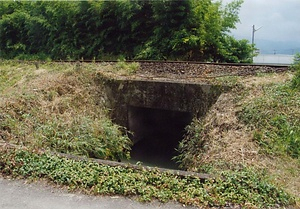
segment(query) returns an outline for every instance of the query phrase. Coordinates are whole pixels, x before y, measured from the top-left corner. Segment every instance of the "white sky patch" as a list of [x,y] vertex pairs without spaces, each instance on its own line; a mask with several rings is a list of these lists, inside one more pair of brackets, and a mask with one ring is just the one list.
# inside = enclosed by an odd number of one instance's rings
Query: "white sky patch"
[[[255,38],[267,40],[272,41],[289,41],[296,42],[300,43],[300,0],[244,0],[239,15],[241,23],[236,24],[237,29],[232,30],[232,34],[239,39],[246,39],[251,40],[252,34],[252,25],[255,25],[256,28],[262,27],[261,29],[255,32]],[[234,1],[232,0],[223,0],[224,4]]]

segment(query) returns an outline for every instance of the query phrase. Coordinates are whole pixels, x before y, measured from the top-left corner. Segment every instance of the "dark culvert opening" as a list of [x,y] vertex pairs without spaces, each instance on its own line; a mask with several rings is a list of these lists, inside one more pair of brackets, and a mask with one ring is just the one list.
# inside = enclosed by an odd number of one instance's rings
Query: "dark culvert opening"
[[176,149],[179,143],[183,139],[185,132],[185,127],[191,123],[193,116],[193,114],[189,112],[184,112],[149,108],[129,106],[128,109],[128,128],[133,134],[132,138],[133,144],[131,152],[131,158],[130,162],[133,163],[141,162],[143,165],[167,168],[178,169],[178,165],[171,159],[177,154]]

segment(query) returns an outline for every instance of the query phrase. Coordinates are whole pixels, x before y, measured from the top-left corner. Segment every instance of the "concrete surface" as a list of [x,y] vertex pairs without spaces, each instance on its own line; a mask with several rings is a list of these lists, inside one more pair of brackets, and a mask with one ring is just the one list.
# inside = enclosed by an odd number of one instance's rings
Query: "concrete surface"
[[80,209],[150,209],[176,209],[187,208],[192,209],[195,207],[186,207],[182,205],[173,203],[163,204],[158,202],[154,202],[145,204],[137,202],[132,199],[116,196],[110,197],[94,196],[90,196],[77,193],[70,193],[63,189],[50,186],[43,182],[32,183],[28,184],[23,180],[13,180],[5,179],[0,176],[0,208],[3,209]]

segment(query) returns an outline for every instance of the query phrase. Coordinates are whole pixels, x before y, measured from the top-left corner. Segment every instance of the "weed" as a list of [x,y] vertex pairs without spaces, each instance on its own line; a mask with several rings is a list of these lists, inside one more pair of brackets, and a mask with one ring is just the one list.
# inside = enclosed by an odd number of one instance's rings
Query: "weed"
[[129,158],[130,144],[130,139],[120,131],[120,127],[114,124],[110,120],[103,118],[91,118],[87,116],[83,117],[81,116],[70,119],[72,121],[64,121],[58,118],[50,118],[45,124],[41,124],[37,129],[35,133],[36,145],[40,148],[48,149],[64,153],[72,153],[78,155],[82,155],[95,158],[117,160],[123,158]]
[[218,170],[235,170],[244,166],[250,167],[262,168],[266,169],[268,175],[274,177],[274,181],[294,194],[299,198],[299,175],[294,177],[294,173],[299,173],[299,150],[300,152],[299,141],[300,95],[298,90],[294,89],[290,82],[292,73],[288,72],[286,73],[274,74],[261,77],[254,76],[238,78],[236,87],[232,89],[229,93],[222,94],[206,115],[200,120],[194,121],[188,128],[188,134],[180,144],[179,148],[180,154],[177,159],[185,169],[203,172],[214,173]]
[[264,95],[261,97],[254,100],[249,103],[244,105],[242,112],[239,115],[240,119],[249,126],[256,130],[253,137],[264,150],[265,151],[270,154],[286,154],[294,158],[300,158],[300,119],[299,121],[300,116],[299,107],[300,103],[298,91],[294,91],[290,89],[290,84],[286,84],[284,85],[273,85],[264,88]]
[[[293,65],[293,67],[296,72],[296,73],[292,81],[292,86],[293,88],[298,90],[299,92],[300,90],[300,63],[298,60],[298,63]],[[299,56],[300,58],[300,55]]]
[[180,168],[187,168],[191,165],[194,160],[195,162],[195,157],[196,155],[198,159],[201,154],[201,152],[204,153],[205,151],[205,136],[204,138],[205,133],[204,131],[203,124],[200,120],[196,119],[194,119],[191,124],[186,127],[186,134],[183,140],[179,143],[178,148],[177,150],[179,154],[177,156],[173,157],[173,161],[174,160],[179,164]]
[[135,62],[131,62],[129,63],[122,60],[119,60],[114,67],[116,70],[118,72],[123,75],[129,75],[133,74],[138,70],[140,66],[139,63]]
[[238,77],[236,76],[223,76],[221,77],[216,78],[216,81],[220,84],[226,86],[234,87],[238,85],[239,85],[240,88],[241,86],[238,81]]
[[55,151],[70,153],[105,159],[112,159],[117,160],[121,158],[128,158],[131,141],[126,134],[126,130],[115,124],[108,118],[105,108],[97,106],[97,89],[96,85],[93,81],[94,70],[88,65],[81,66],[82,70],[78,71],[75,66],[69,63],[49,63],[41,64],[40,68],[44,74],[36,74],[34,65],[28,65],[23,63],[9,62],[2,65],[0,69],[4,80],[8,77],[15,77],[12,82],[0,83],[0,88],[5,89],[6,100],[0,103],[0,114],[4,116],[0,121],[0,133],[2,138],[9,142]]
[[[16,84],[22,77],[22,76],[18,71],[18,73],[15,71],[20,70],[21,72],[21,69],[12,69],[5,67],[6,68],[2,67],[0,69],[0,91],[1,93],[5,91],[4,90]],[[23,69],[22,71],[24,72]]]

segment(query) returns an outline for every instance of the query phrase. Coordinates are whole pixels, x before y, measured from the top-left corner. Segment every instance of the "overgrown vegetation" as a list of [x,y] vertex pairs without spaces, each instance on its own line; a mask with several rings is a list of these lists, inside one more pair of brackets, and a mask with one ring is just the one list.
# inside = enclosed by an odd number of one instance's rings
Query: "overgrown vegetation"
[[[265,169],[268,175],[272,177],[275,183],[285,188],[295,195],[299,203],[300,197],[299,189],[300,155],[300,92],[298,87],[299,79],[299,63],[295,63],[291,71],[277,74],[262,74],[258,76],[240,77],[233,77],[235,85],[231,92],[224,93],[210,110],[205,117],[200,120],[194,120],[191,125],[187,127],[187,134],[179,146],[180,155],[176,156],[176,160],[180,162],[182,167],[189,170],[212,173],[222,170],[231,170],[238,169],[245,166],[248,168]],[[232,81],[229,77],[225,79],[226,84],[229,78]],[[224,81],[224,77],[220,80]]]
[[263,174],[249,169],[244,169],[237,172],[222,172],[218,178],[203,182],[199,179],[192,177],[179,177],[172,174],[118,167],[110,167],[87,161],[86,162],[70,160],[45,153],[36,153],[24,150],[10,150],[0,149],[0,169],[2,173],[14,176],[21,176],[33,179],[40,178],[44,178],[61,185],[65,185],[72,189],[80,189],[93,194],[99,194],[112,195],[116,194],[130,196],[138,196],[141,201],[149,201],[155,198],[163,202],[172,200],[180,202],[184,204],[200,206],[214,206],[237,205],[243,205],[248,208],[280,206],[288,205],[294,202],[293,198],[268,182]]
[[253,47],[247,40],[237,40],[226,33],[235,27],[235,24],[239,21],[238,12],[243,0],[236,0],[226,5],[222,5],[220,1],[203,0],[168,1],[164,0],[156,1],[141,1],[117,0],[115,1],[58,1],[54,2],[40,1],[14,1],[0,2],[0,57],[5,59],[46,60],[71,60],[116,59],[116,57],[123,56],[127,59],[169,59],[232,62],[251,62]]
[[268,97],[259,98],[251,103],[245,106],[240,116],[241,120],[246,123],[251,125],[255,130],[254,133],[254,140],[269,154],[276,154],[274,155],[286,154],[295,158],[300,158],[300,117],[299,106],[300,108],[299,92],[293,92],[287,87],[281,87],[283,86],[275,88],[273,87],[264,89],[265,93]]
[[264,86],[262,88],[262,96],[256,98],[247,104],[244,104],[243,108],[239,116],[241,120],[249,126],[254,129],[254,134],[253,139],[259,144],[262,149],[269,154],[282,155],[288,155],[294,158],[300,158],[300,92],[298,88],[299,80],[300,64],[295,64],[296,73],[291,81],[283,84],[275,84]]
[[[131,196],[136,196],[141,200],[148,201],[155,199],[165,202],[171,200],[198,206],[223,206],[240,205],[246,208],[279,207],[296,203],[294,197],[283,190],[281,185],[272,178],[267,167],[262,168],[248,165],[244,157],[245,162],[240,161],[240,155],[234,151],[226,153],[239,161],[236,165],[228,158],[221,156],[223,161],[219,160],[206,161],[208,156],[213,157],[223,152],[213,147],[218,144],[223,148],[232,146],[236,150],[241,150],[233,145],[226,144],[226,140],[230,138],[229,144],[238,137],[229,133],[232,129],[247,132],[252,136],[252,132],[247,129],[237,120],[228,120],[232,102],[241,102],[240,108],[233,115],[245,110],[254,100],[243,103],[249,94],[244,92],[247,88],[241,84],[239,78],[229,79],[227,83],[232,83],[236,86],[243,87],[243,92],[238,99],[226,100],[231,98],[229,94],[224,96],[220,106],[208,114],[208,120],[196,120],[189,126],[186,140],[181,143],[182,155],[177,159],[182,159],[182,166],[189,170],[214,173],[214,178],[205,181],[192,177],[181,177],[166,173],[100,165],[87,160],[83,162],[68,159],[50,154],[51,151],[114,160],[129,157],[130,141],[126,134],[126,130],[113,123],[108,116],[109,111],[104,107],[105,97],[100,87],[94,77],[98,70],[119,71],[127,75],[134,72],[138,67],[136,63],[127,63],[120,61],[112,67],[107,63],[98,64],[94,63],[47,63],[6,61],[0,63],[0,88],[1,92],[0,109],[0,143],[11,143],[23,148],[7,148],[1,145],[0,152],[0,170],[5,175],[35,179],[43,178],[61,185],[65,185],[72,189],[80,189],[91,194],[103,194],[108,195],[117,194]],[[273,83],[261,89],[270,96],[272,91],[276,91],[283,103],[289,106],[279,106],[286,111],[287,121],[291,126],[286,128],[293,131],[290,142],[295,139],[293,134],[298,132],[289,111],[299,106],[298,92],[294,89],[290,91],[290,96],[284,100],[286,94],[282,92],[293,85],[287,84],[282,86],[278,85],[272,90]],[[292,149],[281,150],[277,149],[272,155],[279,154],[289,157],[298,152]],[[209,140],[214,140],[212,135],[220,140],[211,145]],[[288,172],[294,172],[297,180],[298,167]],[[299,109],[292,114],[297,118]],[[210,153],[213,149],[217,154]],[[240,135],[244,138],[249,135]],[[265,151],[260,153],[269,154]],[[253,106],[259,108],[262,106]]]
[[[205,136],[204,124],[200,121],[198,119],[194,119],[191,124],[186,127],[186,135],[185,135],[183,140],[179,143],[178,148],[178,155],[173,157],[173,161],[174,160],[178,163],[180,168],[184,169],[188,169],[193,163],[193,162],[198,160],[194,157],[198,157],[204,153],[207,148],[205,144],[206,139]],[[201,172],[207,172],[207,170],[201,170]]]
[[105,159],[117,160],[123,158],[129,158],[129,154],[131,141],[126,134],[126,130],[111,122],[103,105],[99,105],[102,93],[98,90],[93,77],[95,70],[90,69],[90,65],[50,64],[41,64],[37,70],[35,64],[17,63],[8,64],[2,63],[0,67],[1,82],[0,123],[0,139],[6,142],[55,151]]

